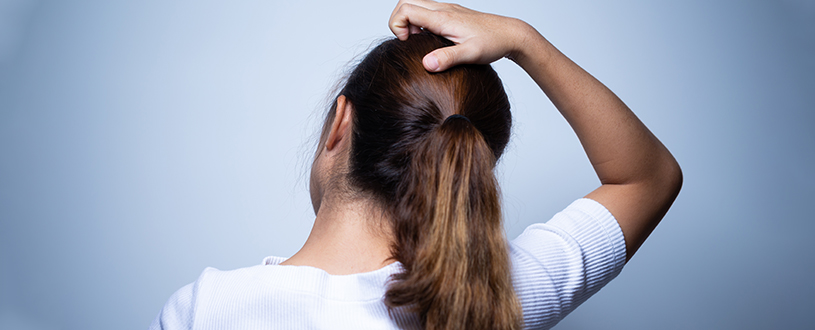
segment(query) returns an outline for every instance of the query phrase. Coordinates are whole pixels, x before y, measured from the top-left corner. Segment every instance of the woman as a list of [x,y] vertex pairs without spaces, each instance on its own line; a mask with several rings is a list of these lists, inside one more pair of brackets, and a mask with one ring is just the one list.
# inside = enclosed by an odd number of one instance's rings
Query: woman
[[[314,227],[304,247],[290,258],[268,257],[262,265],[230,271],[206,270],[197,281],[176,292],[153,323],[152,329],[298,328],[353,329],[492,329],[549,328],[616,276],[667,211],[679,191],[682,179],[679,166],[668,151],[612,92],[553,47],[542,35],[521,20],[477,12],[455,5],[423,0],[399,1],[388,22],[397,39],[384,42],[368,54],[352,72],[327,115],[311,174],[311,195],[316,217]],[[487,64],[503,57],[511,58],[535,80],[576,132],[603,185],[557,214],[550,222],[532,225],[510,244],[504,239],[498,190],[493,170],[508,140],[511,121],[508,102],[499,78]]]

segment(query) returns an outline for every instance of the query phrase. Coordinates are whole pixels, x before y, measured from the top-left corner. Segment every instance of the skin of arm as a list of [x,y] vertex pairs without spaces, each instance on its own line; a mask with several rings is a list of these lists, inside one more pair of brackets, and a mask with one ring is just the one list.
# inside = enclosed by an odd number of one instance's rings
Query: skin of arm
[[437,72],[459,64],[470,63],[486,64],[507,56],[524,69],[549,98],[575,131],[602,185],[585,196],[602,204],[616,217],[625,237],[627,260],[631,258],[666,213],[678,194],[682,184],[682,172],[677,162],[668,150],[612,91],[564,55],[530,25],[518,19],[477,12],[454,4],[437,3],[429,0],[404,0],[399,2],[390,19],[390,26],[395,35],[402,40],[424,28],[449,39],[457,45],[438,49],[425,56],[423,62],[427,70]]

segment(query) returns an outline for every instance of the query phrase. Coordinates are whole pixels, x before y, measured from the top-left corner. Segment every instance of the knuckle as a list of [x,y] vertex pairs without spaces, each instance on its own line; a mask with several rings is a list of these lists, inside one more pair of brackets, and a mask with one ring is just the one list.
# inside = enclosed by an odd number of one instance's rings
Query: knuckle
[[443,51],[438,54],[439,62],[447,64],[455,58],[456,58],[456,54],[457,50],[452,48],[455,48],[453,47],[447,47],[451,49],[448,49],[444,51]]
[[416,11],[418,8],[418,6],[410,3],[406,3],[401,6],[401,10],[405,13],[405,15],[416,12]]

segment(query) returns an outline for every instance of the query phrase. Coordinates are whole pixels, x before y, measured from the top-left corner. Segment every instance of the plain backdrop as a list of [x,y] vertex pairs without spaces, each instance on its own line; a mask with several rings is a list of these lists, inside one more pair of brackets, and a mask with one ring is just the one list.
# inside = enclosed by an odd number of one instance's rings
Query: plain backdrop
[[[396,1],[43,1],[1,0],[0,13],[0,329],[146,329],[173,291],[194,280],[206,266],[231,269],[259,264],[266,255],[291,256],[307,238],[313,219],[306,178],[326,97],[349,63],[377,40],[391,36],[386,22]],[[684,170],[685,186],[668,215],[617,279],[564,320],[556,329],[815,329],[815,256],[813,201],[815,197],[815,3],[808,1],[555,1],[472,1],[461,5],[527,20],[566,54],[615,91],[675,155]],[[514,106],[513,140],[497,171],[502,185],[507,234],[513,239],[529,224],[543,221],[599,184],[573,132],[529,77],[509,60],[495,62]]]

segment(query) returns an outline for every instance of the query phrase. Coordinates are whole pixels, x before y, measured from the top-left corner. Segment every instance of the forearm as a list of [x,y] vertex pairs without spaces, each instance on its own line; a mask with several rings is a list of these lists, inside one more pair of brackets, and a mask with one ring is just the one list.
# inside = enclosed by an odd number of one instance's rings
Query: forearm
[[550,99],[572,127],[580,140],[602,184],[623,184],[630,183],[648,178],[651,167],[660,165],[653,163],[661,156],[671,156],[662,144],[612,91],[560,52],[538,33],[533,30],[527,34],[521,49],[513,55],[513,59],[528,73]]
[[629,259],[666,213],[681,187],[682,177],[680,168],[668,150],[612,91],[564,55],[533,29],[526,25],[522,46],[510,55],[535,81],[573,128],[602,184],[600,188],[587,195],[606,206],[615,216],[624,231]]

